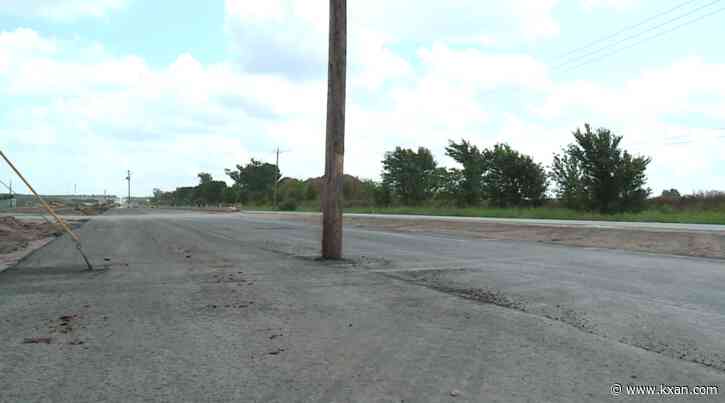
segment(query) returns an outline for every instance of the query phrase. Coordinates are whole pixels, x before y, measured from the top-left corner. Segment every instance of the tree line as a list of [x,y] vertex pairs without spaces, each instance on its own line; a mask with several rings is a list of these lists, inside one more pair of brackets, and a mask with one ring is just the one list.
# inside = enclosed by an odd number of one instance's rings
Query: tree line
[[[621,147],[622,138],[604,127],[594,130],[586,123],[583,128],[573,132],[573,142],[554,155],[551,165],[547,167],[534,161],[532,157],[516,150],[506,143],[496,144],[489,148],[482,148],[467,140],[449,141],[445,149],[445,154],[459,164],[456,168],[440,167],[429,149],[421,147],[416,150],[399,147],[386,153],[382,162],[381,181],[362,180],[345,174],[343,185],[343,197],[346,206],[370,207],[436,205],[467,207],[485,206],[500,207],[537,207],[547,202],[554,202],[572,209],[611,213],[643,210],[651,191],[646,185],[646,169],[652,159],[642,156],[634,156]],[[214,205],[218,204],[271,205],[277,183],[280,208],[290,210],[306,203],[312,204],[319,200],[321,177],[302,180],[291,178],[281,179],[280,171],[275,165],[252,159],[249,163],[224,170],[234,184],[230,187],[223,181],[214,181],[208,173],[199,173],[199,184],[194,187],[181,187],[172,192],[154,191],[154,201],[160,204],[185,205]]]
[[642,156],[634,156],[621,148],[622,137],[605,128],[594,130],[587,124],[573,132],[574,141],[555,155],[548,170],[530,156],[515,150],[504,142],[489,148],[480,148],[467,140],[449,141],[445,154],[458,163],[459,168],[439,168],[429,149],[422,147],[416,151],[399,147],[385,155],[381,182],[376,190],[380,195],[377,200],[385,204],[420,205],[431,201],[463,207],[483,205],[497,207],[536,207],[553,198],[567,208],[611,213],[642,210],[652,190],[646,186],[646,170],[652,159]]

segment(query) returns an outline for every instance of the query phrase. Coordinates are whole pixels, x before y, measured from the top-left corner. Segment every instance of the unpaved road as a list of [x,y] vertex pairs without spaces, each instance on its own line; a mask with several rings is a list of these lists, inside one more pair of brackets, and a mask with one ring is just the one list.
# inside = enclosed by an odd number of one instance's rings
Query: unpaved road
[[255,215],[113,210],[88,222],[79,230],[89,254],[104,270],[88,273],[66,236],[40,250],[16,267],[0,275],[0,401],[91,401],[335,401],[444,402],[448,401],[553,402],[611,401],[611,384],[720,385],[720,395],[703,398],[677,396],[676,401],[722,401],[725,384],[725,266],[722,260],[563,246],[523,241],[485,240],[443,235],[397,233],[351,227],[346,230],[345,248],[350,262],[333,264],[314,261],[320,243],[317,225]]

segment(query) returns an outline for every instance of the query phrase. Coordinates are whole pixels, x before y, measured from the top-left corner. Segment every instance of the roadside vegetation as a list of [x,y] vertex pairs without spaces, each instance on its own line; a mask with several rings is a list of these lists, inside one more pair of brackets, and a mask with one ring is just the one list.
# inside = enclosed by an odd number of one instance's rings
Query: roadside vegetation
[[[556,154],[549,165],[545,166],[506,144],[496,144],[489,148],[482,148],[466,140],[449,141],[445,153],[459,164],[454,168],[440,167],[428,148],[421,147],[415,150],[398,147],[384,154],[380,181],[367,180],[348,175],[344,176],[342,197],[346,212],[390,214],[421,214],[447,216],[635,221],[689,223],[725,224],[725,192],[711,191],[682,195],[675,189],[669,189],[654,198],[646,184],[646,169],[652,159],[645,156],[636,156],[621,148],[621,137],[604,128],[593,130],[589,124],[573,132],[573,142]],[[249,210],[318,211],[322,178],[300,179],[282,176],[275,165],[253,159],[248,163],[225,170],[233,185],[215,180],[207,173],[200,173],[198,186],[182,187],[170,192],[154,190],[154,204],[176,206],[206,206],[239,205]],[[275,181],[277,186],[275,207]]]

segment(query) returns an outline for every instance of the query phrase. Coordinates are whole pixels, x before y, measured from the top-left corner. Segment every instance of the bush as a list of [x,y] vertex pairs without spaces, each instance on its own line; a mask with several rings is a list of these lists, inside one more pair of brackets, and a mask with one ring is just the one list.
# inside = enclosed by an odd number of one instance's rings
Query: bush
[[298,204],[297,200],[293,199],[285,199],[279,206],[279,210],[284,211],[296,211],[298,208]]
[[682,196],[678,195],[673,196],[667,191],[663,192],[663,195],[653,198],[648,201],[649,207],[661,211],[700,211],[725,212],[725,192],[712,190],[713,191],[701,191]]

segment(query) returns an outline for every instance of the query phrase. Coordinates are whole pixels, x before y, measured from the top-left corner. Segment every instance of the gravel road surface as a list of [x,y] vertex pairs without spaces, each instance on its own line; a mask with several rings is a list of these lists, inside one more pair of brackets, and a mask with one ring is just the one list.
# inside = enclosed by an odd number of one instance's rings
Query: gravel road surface
[[[99,270],[88,273],[70,240],[63,236],[0,275],[0,402],[190,401],[329,402],[567,402],[612,401],[611,385],[720,385],[720,396],[677,396],[676,401],[722,401],[725,384],[725,265],[722,260],[671,256],[515,241],[486,240],[346,228],[346,262],[328,263],[315,260],[319,247],[319,227],[308,223],[248,214],[211,214],[136,209],[113,210],[86,223],[79,231],[85,248]],[[660,400],[624,396],[623,401]]]

